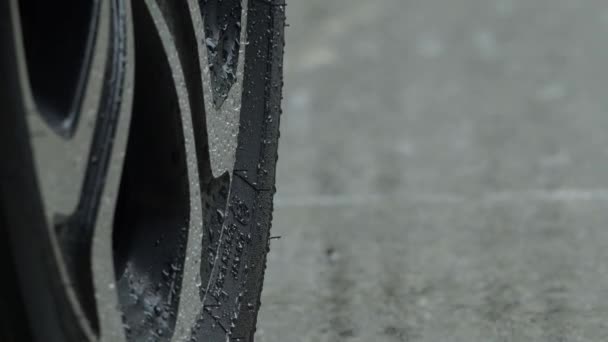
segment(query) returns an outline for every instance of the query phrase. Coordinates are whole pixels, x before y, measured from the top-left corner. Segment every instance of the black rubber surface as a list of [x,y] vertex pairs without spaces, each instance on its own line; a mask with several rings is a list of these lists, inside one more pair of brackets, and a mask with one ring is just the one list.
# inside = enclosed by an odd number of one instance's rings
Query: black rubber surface
[[[226,335],[230,335],[230,341],[252,341],[258,312],[268,249],[269,234],[272,218],[272,199],[275,192],[275,170],[279,133],[279,120],[281,113],[281,101],[285,14],[284,3],[257,0],[249,3],[247,28],[249,37],[245,59],[244,93],[235,167],[231,185],[227,211],[223,216],[224,223],[216,241],[209,242],[211,246],[217,245],[217,249],[211,248],[212,253],[220,253],[210,274],[208,285],[203,295],[204,305],[194,338],[198,341],[223,341]],[[217,232],[206,236],[218,236]]]

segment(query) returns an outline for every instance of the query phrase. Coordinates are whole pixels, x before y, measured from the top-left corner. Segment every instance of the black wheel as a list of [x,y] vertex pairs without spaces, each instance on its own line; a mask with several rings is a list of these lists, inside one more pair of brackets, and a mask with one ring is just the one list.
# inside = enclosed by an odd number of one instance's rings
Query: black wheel
[[285,4],[272,0],[110,0],[26,1],[10,0],[0,2],[0,157],[0,260],[3,277],[0,298],[0,341],[252,341],[259,307],[272,214],[282,81],[282,65]]

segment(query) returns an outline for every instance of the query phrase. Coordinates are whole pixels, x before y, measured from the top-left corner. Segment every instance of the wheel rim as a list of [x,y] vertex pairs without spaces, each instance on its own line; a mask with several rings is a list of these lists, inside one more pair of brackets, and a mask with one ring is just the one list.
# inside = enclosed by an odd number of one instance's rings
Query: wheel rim
[[[56,8],[34,2],[19,6],[16,0],[9,2],[20,96],[25,111],[46,226],[42,240],[49,246],[48,261],[55,304],[60,307],[61,330],[72,340],[225,340],[225,335],[236,341],[247,338],[235,322],[258,305],[256,295],[241,291],[260,280],[246,275],[249,269],[264,267],[257,257],[245,262],[247,245],[262,245],[256,253],[265,257],[267,232],[247,233],[242,227],[263,227],[270,217],[253,215],[253,202],[268,209],[273,191],[272,178],[256,176],[261,172],[268,175],[267,159],[239,162],[237,146],[253,146],[259,156],[276,152],[276,144],[263,141],[268,151],[253,137],[240,137],[242,103],[246,97],[255,111],[256,94],[244,93],[245,57],[259,54],[257,46],[247,48],[246,29],[248,12],[260,17],[283,7],[261,2],[260,9],[251,11],[247,1],[192,0],[178,4],[162,0],[130,3],[122,0],[74,2],[75,7]],[[36,27],[36,18],[46,13],[55,20],[64,19],[66,27],[79,32],[71,47],[40,56],[39,51],[48,49],[48,38],[65,38],[63,27],[49,33]],[[66,75],[57,89],[48,84],[49,75]],[[226,311],[223,302],[238,303],[234,311]],[[62,61],[56,71],[48,62],[52,60]],[[255,326],[255,317],[244,321]],[[250,85],[266,90],[254,81]]]
[[[117,195],[130,121],[132,97],[134,60],[132,29],[126,18],[131,16],[126,3],[118,1],[91,1],[86,5],[56,9],[42,1],[18,8],[13,7],[17,47],[17,54],[21,54],[26,58],[20,58],[20,86],[27,111],[27,120],[47,225],[51,269],[54,292],[61,307],[61,323],[68,337],[74,340],[94,340],[107,331],[120,331],[121,320],[111,319],[117,312],[114,305],[100,304],[116,302],[111,292],[103,290],[102,281],[107,288],[114,280],[110,251],[102,251],[96,246],[110,246],[112,227],[108,217],[113,216],[113,199]],[[83,39],[70,39],[59,46],[75,45],[74,49],[59,49],[37,58],[39,41],[49,37],[43,28],[37,27],[40,23],[27,17],[32,13],[39,13],[33,18],[42,17],[50,11],[51,20],[65,22],[65,31],[82,29],[88,32],[72,34]],[[65,72],[65,83],[67,91],[49,91],[42,84],[55,76],[53,60],[68,65],[76,52],[83,47],[87,49],[75,63],[76,67],[58,71]],[[75,27],[71,18],[79,16],[79,11],[91,13]],[[64,30],[57,30],[54,40],[65,41]],[[19,30],[31,33],[19,35]]]

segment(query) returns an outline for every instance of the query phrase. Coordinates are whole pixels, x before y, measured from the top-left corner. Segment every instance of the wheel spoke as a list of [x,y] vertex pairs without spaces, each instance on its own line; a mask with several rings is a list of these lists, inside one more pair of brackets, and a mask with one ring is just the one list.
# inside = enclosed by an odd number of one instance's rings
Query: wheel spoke
[[[23,77],[21,86],[28,113],[27,117],[34,151],[34,155],[38,170],[46,170],[38,175],[48,222],[54,222],[57,215],[68,216],[76,210],[89,161],[86,156],[91,155],[91,148],[102,97],[102,89],[105,79],[105,69],[108,62],[110,43],[110,6],[104,2],[100,5],[98,25],[95,29],[95,41],[91,43],[94,57],[88,70],[76,70],[76,73],[86,75],[87,83],[75,93],[82,93],[82,100],[72,100],[82,104],[73,112],[78,114],[50,114],[48,107],[45,103],[54,101],[45,98],[53,95],[34,91],[39,87],[31,81],[48,77],[45,73],[35,77],[29,76],[42,69],[46,70],[53,69],[54,65],[45,60],[29,59],[25,58],[20,61],[23,65],[23,73],[27,75]],[[65,125],[69,117],[80,117],[78,129],[74,128],[70,137],[56,134],[58,127]],[[67,118],[59,122],[49,122],[48,116]],[[59,101],[73,103],[71,99]],[[38,63],[33,65],[25,64],[25,62]],[[28,45],[24,35],[24,46]],[[42,39],[34,37],[30,39]]]
[[[128,328],[128,339],[165,341],[189,333],[189,318],[194,317],[200,304],[197,285],[198,271],[201,257],[200,240],[202,233],[202,214],[199,180],[205,178],[205,172],[199,176],[200,141],[206,137],[193,116],[204,117],[201,82],[196,75],[200,74],[195,50],[188,49],[188,31],[183,31],[179,11],[187,11],[187,7],[170,2],[145,1],[134,4],[136,44],[136,70],[132,131],[128,149],[116,216],[114,236],[115,261],[120,302]],[[153,157],[147,154],[148,150],[155,151]]]
[[204,42],[206,46],[208,67],[210,76],[211,92],[213,99],[212,104],[217,108],[221,107],[227,97],[229,92],[236,80],[236,72],[240,54],[241,22],[241,18],[242,8],[240,0],[203,0],[200,5],[203,18],[205,38]]
[[[112,62],[116,69],[111,79],[115,82],[113,89],[115,94],[107,102],[107,108],[118,116],[113,119],[114,133],[111,146],[106,146],[108,156],[104,186],[98,190],[101,197],[93,236],[91,265],[96,298],[101,340],[105,341],[120,342],[126,340],[122,315],[119,309],[119,301],[115,283],[116,273],[114,268],[113,233],[121,180],[124,172],[124,167],[131,122],[134,97],[135,54],[133,27],[133,17],[130,1],[113,0],[113,29],[117,32],[114,36],[114,43],[116,51]],[[102,114],[102,120],[111,116]],[[122,82],[116,82],[122,77]]]
[[[113,193],[105,188],[115,186],[114,177],[108,177],[111,164],[113,175],[121,164],[119,160],[125,149],[124,136],[128,130],[130,103],[127,40],[125,4],[120,0],[110,1],[90,1],[89,6],[74,3],[75,8],[54,7],[46,2],[34,2],[20,6],[20,28],[25,34],[19,36],[18,51],[28,58],[18,58],[22,75],[20,85],[30,133],[34,159],[48,227],[48,239],[53,256],[51,262],[56,265],[58,283],[62,284],[66,302],[64,306],[79,323],[81,339],[93,340],[99,332],[99,321],[92,267],[101,263],[92,261],[93,238],[97,224],[102,195]],[[35,18],[48,14],[54,22],[62,21],[62,15],[67,16],[54,37],[44,32],[44,28],[27,16],[33,12]],[[57,49],[39,58],[34,54],[49,46],[39,40],[52,38],[61,42]],[[58,61],[64,76],[53,77]],[[77,11],[81,9],[90,14],[79,19]],[[76,40],[74,49],[70,45],[74,37],[81,37],[83,42]],[[84,50],[83,56],[77,56],[80,48]],[[115,138],[116,130],[123,131]],[[65,89],[65,94],[55,88]],[[111,258],[105,262],[111,266]],[[47,84],[54,81],[58,84]]]
[[[218,177],[227,172],[231,174],[234,169],[237,141],[241,111],[245,54],[247,43],[246,27],[248,0],[205,0],[199,6],[198,1],[190,0],[188,2],[197,40],[202,72],[204,98],[207,129],[209,140],[209,153],[213,177]],[[220,28],[213,28],[220,24]]]
[[99,50],[95,45],[98,32],[98,20],[106,16],[100,15],[101,3],[97,0],[68,0],[57,3],[41,0],[19,1],[19,8],[26,60],[28,67],[28,76],[31,92],[36,102],[38,112],[58,134],[69,137],[73,134],[78,122],[84,97],[85,84],[89,81],[90,69],[93,58]]

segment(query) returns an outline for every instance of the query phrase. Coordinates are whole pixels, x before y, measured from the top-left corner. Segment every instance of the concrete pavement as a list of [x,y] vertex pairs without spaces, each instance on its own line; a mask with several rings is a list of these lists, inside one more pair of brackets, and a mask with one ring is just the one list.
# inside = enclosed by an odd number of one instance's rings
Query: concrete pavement
[[379,0],[289,1],[285,75],[285,97],[273,234],[283,238],[272,241],[259,321],[257,342],[374,341],[608,341],[608,96],[608,5],[605,1],[537,0]]

